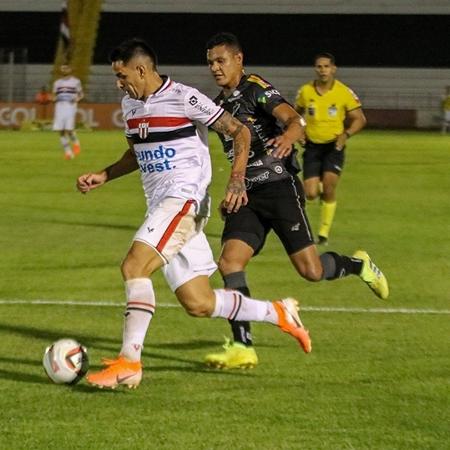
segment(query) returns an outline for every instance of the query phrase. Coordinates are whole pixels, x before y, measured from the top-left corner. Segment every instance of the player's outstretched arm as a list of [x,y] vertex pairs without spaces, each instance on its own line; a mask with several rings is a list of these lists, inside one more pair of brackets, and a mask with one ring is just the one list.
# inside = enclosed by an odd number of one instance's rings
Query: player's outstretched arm
[[213,124],[212,128],[219,133],[232,137],[233,141],[233,146],[234,156],[230,178],[226,190],[226,195],[223,204],[228,213],[237,212],[242,205],[246,205],[248,202],[245,186],[245,174],[248,160],[251,138],[249,129],[243,124],[229,113],[225,111],[221,117]]
[[77,189],[82,193],[86,193],[101,186],[107,182],[132,172],[138,168],[138,164],[133,150],[131,147],[123,154],[122,158],[115,163],[109,166],[103,170],[98,172],[84,174],[78,177],[76,185]]

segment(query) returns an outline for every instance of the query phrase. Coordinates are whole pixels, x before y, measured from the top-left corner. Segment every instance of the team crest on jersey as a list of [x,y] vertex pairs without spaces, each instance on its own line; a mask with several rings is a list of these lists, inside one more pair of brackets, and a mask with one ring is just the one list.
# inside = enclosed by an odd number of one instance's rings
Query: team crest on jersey
[[138,126],[138,132],[140,139],[144,140],[145,139],[148,137],[149,131],[149,124],[146,122],[140,122]]

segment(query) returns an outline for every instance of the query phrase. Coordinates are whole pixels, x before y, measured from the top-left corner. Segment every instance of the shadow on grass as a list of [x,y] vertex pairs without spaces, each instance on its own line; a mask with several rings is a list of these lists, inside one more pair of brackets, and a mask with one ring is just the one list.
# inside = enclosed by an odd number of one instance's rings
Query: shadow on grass
[[50,221],[43,219],[38,222],[45,223],[58,224],[63,225],[76,226],[80,226],[94,228],[121,230],[133,231],[135,232],[139,228],[140,224],[134,225],[128,225],[109,223],[95,222],[73,221],[69,220],[53,219]]
[[22,382],[30,384],[48,384],[49,380],[45,374],[41,376],[25,372],[8,371],[0,368],[0,379],[3,379]]
[[[146,365],[148,372],[171,372],[217,374],[228,376],[246,376],[242,371],[222,371],[209,368],[200,362],[178,355],[168,354],[174,352],[195,351],[201,349],[209,349],[218,343],[208,340],[196,340],[188,342],[155,343],[146,346],[142,354],[144,361],[149,360],[156,364]],[[46,345],[68,335],[67,331],[58,331],[26,326],[22,326],[0,323],[0,331],[4,331],[10,334],[19,334],[29,338],[43,340]],[[121,344],[120,340],[107,337],[89,335],[69,332],[70,336],[89,348],[93,347],[104,350],[109,353],[116,354]],[[49,383],[44,373],[40,376],[31,374],[25,370],[11,371],[0,369],[0,378],[29,383]],[[0,362],[15,365],[25,365],[37,367],[42,365],[43,348],[38,358],[34,359],[4,356],[0,356]],[[101,368],[100,364],[93,364],[91,359],[91,369],[95,370]],[[158,365],[158,361],[176,363]],[[86,390],[90,392],[98,390],[85,386]],[[76,390],[85,390],[77,385],[72,388]]]
[[98,344],[99,342],[115,344],[117,347],[121,345],[121,341],[118,339],[114,339],[106,337],[93,336],[75,332],[71,330],[51,330],[27,326],[21,326],[8,324],[0,322],[0,332],[4,331],[11,334],[12,333],[35,339],[43,340],[48,345],[57,340],[65,337],[69,337],[76,340],[84,345],[88,347],[96,345],[95,347],[107,349],[109,351],[111,347],[105,347]]

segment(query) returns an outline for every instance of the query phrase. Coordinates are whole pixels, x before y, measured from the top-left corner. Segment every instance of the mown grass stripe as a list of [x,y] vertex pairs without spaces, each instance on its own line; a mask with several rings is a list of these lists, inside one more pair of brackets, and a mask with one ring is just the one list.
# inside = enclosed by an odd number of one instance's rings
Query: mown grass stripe
[[[332,306],[328,307],[310,307],[306,306],[301,308],[302,311],[313,312],[351,313],[398,314],[426,314],[449,315],[450,310],[446,309],[432,309],[410,308],[369,308],[347,307]],[[53,300],[38,299],[32,300],[8,299],[0,299],[0,305],[53,305],[76,306],[95,306],[118,307],[125,307],[125,302],[121,303],[117,302],[103,301],[91,301]],[[158,303],[156,307],[169,308],[178,308],[182,305],[167,303]]]

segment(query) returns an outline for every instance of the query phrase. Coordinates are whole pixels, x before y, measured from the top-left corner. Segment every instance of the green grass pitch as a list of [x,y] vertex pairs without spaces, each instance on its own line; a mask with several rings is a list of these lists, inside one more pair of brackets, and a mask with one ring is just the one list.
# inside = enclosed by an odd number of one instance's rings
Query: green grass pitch
[[[230,335],[226,321],[190,318],[180,309],[159,273],[153,280],[160,305],[152,322],[143,355],[144,379],[138,390],[99,391],[82,380],[75,388],[50,384],[42,370],[41,357],[46,346],[60,337],[74,337],[88,347],[92,368],[99,368],[101,357],[113,357],[120,348],[124,296],[119,265],[146,210],[138,175],[131,174],[83,197],[75,190],[75,178],[85,171],[98,170],[119,158],[126,145],[121,132],[80,133],[82,152],[74,161],[63,161],[57,134],[46,132],[25,133],[2,131],[0,135],[0,271],[0,449],[216,449],[271,450],[294,449],[450,449],[450,356],[450,261],[450,138],[433,133],[365,131],[349,141],[346,166],[338,192],[338,209],[328,249],[347,254],[364,247],[390,279],[390,301],[382,302],[357,278],[311,284],[296,275],[276,238],[270,237],[262,254],[249,264],[248,279],[253,295],[264,299],[295,295],[304,308],[302,318],[311,331],[314,352],[305,356],[293,339],[267,324],[255,324],[252,330],[261,365],[251,371],[214,371],[202,366],[203,355],[219,349],[224,335]],[[215,209],[223,192],[229,168],[216,137],[211,135],[214,170],[212,192],[215,207],[206,231],[216,256],[220,251],[221,222]],[[310,222],[317,231],[319,205],[309,207]],[[373,311],[369,309],[408,309],[410,313]],[[101,302],[115,302],[116,306],[85,305]],[[213,285],[221,286],[220,276],[213,275]],[[31,300],[52,301],[56,304],[34,304]]]

